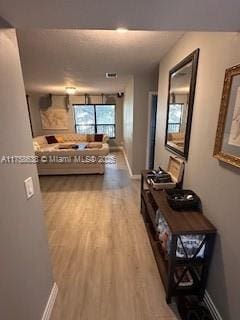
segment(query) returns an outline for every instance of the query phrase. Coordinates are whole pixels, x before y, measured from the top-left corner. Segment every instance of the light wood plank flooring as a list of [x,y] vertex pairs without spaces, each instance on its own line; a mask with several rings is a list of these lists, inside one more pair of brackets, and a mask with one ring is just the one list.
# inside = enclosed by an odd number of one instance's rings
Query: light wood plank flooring
[[154,259],[142,219],[139,213],[140,197],[140,181],[129,179],[128,171],[121,152],[116,152],[117,164],[108,165],[105,175],[78,175],[41,177],[40,181],[43,198],[47,228],[55,281],[59,288],[59,292],[52,315],[51,320],[170,320],[177,319],[174,313],[165,302],[165,294]]

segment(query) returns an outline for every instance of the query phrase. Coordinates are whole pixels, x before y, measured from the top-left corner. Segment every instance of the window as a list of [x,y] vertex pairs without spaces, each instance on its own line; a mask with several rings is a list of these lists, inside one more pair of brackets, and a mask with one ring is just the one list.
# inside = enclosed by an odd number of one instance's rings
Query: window
[[115,105],[74,105],[75,127],[76,132],[82,134],[94,134],[96,133],[101,134],[105,134],[109,136],[109,138],[115,138],[115,125],[116,127],[115,120]]
[[174,103],[176,104],[170,104],[169,109],[169,114],[168,131],[170,133],[176,133],[180,132],[182,117],[182,104],[178,103]]

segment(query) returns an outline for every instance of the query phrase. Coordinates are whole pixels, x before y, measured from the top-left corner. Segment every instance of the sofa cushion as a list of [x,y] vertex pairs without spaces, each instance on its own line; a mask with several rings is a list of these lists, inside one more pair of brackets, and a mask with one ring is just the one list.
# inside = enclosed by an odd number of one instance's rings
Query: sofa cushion
[[87,144],[87,148],[94,149],[92,148],[97,148],[98,149],[102,148],[102,143],[100,142],[91,142]]
[[59,143],[56,143],[52,144],[47,144],[42,147],[41,147],[40,151],[42,152],[49,151],[54,151],[58,149]]
[[49,144],[58,143],[58,141],[54,135],[50,136],[46,136],[47,143]]
[[41,147],[47,144],[47,142],[45,136],[38,136],[34,138],[33,141],[39,142],[38,143],[40,146]]
[[61,136],[56,136],[56,138],[59,144],[60,143],[64,143],[64,138]]
[[38,142],[37,141],[33,141],[33,145],[34,151],[38,151],[42,149],[41,148]]
[[82,134],[70,133],[68,134],[66,134],[62,135],[62,136],[64,140],[64,142],[72,142],[70,141],[75,142],[73,141],[80,142],[87,141],[87,135]]
[[104,134],[103,137],[102,143],[103,142],[104,143],[108,143],[109,139],[108,135]]
[[103,134],[95,134],[95,140],[93,141],[98,142],[102,142],[103,140]]
[[184,141],[184,133],[180,133],[182,132],[178,133],[169,133],[168,135],[168,139],[171,141]]
[[87,142],[94,142],[95,140],[95,134],[87,134]]
[[78,141],[83,142],[87,142],[87,135],[85,134],[75,134],[77,142]]

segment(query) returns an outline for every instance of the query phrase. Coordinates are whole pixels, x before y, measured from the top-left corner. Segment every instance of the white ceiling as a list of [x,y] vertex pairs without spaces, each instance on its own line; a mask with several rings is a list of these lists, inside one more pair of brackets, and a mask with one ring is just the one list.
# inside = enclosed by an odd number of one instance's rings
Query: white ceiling
[[50,28],[68,28],[91,29],[114,29],[118,26],[126,26],[132,29],[145,30],[172,30],[199,31],[203,30],[210,31],[240,31],[240,1],[238,0],[164,0],[69,0],[59,0],[55,1],[43,0],[1,0],[0,7],[0,15],[15,27]]
[[[100,93],[109,93],[123,91],[128,80],[132,74],[150,73],[158,70],[158,65],[161,58],[174,44],[183,34],[182,32],[136,31],[130,31],[126,33],[118,33],[117,31],[89,30],[17,30],[21,60],[26,90],[29,92],[36,92],[63,93],[66,86],[72,86],[77,87],[78,92],[91,93],[95,92]],[[118,79],[105,79],[105,72],[118,72]]]

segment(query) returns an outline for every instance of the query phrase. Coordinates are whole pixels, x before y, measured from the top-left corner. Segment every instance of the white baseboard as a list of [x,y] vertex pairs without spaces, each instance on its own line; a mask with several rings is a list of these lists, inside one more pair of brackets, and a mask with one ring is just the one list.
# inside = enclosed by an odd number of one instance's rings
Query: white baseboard
[[128,161],[128,159],[125,151],[123,147],[120,147],[120,150],[122,150],[125,160],[129,173],[131,179],[135,179],[137,180],[141,178],[141,177],[140,173],[138,176],[138,174],[136,175],[132,173],[131,167]]
[[110,146],[109,149],[110,147],[110,151],[118,151],[123,149],[123,147],[121,146]]
[[214,320],[223,320],[223,319],[217,309],[208,292],[206,290],[205,293],[204,298],[203,300],[206,305],[208,308]]
[[57,295],[58,291],[58,288],[56,283],[55,282],[50,293],[50,295],[45,308],[43,315],[41,320],[49,320],[50,318],[53,307],[56,300]]
[[128,161],[128,159],[125,151],[123,147],[122,150],[125,160],[129,173],[130,177],[133,175],[132,172],[130,165]]

